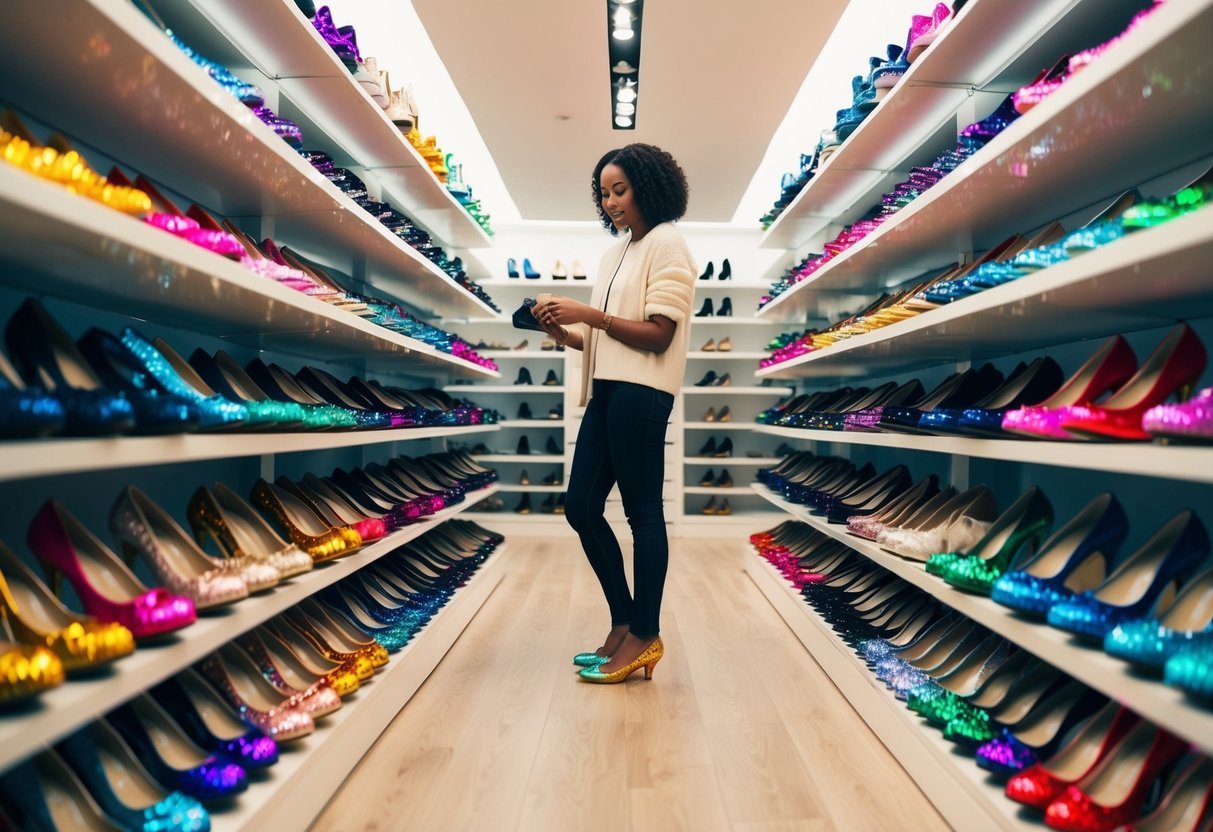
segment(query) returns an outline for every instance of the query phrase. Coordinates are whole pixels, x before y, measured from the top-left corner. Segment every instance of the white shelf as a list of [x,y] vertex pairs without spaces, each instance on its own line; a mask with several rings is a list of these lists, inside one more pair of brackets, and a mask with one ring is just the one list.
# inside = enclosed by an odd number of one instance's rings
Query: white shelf
[[0,481],[86,471],[185,463],[193,461],[327,450],[435,438],[456,438],[498,430],[497,425],[475,425],[464,427],[443,427],[366,431],[332,432],[185,434],[171,436],[49,439],[5,442],[1,445],[4,460],[0,465]]
[[688,360],[741,360],[758,361],[767,357],[769,353],[762,351],[690,351],[687,355]]
[[553,293],[559,294],[559,290],[574,288],[592,289],[595,284],[589,280],[575,280],[571,279],[556,281],[546,278],[537,279],[493,277],[479,282],[484,288],[520,288],[527,289],[540,288]]
[[539,484],[526,485],[516,484],[505,484],[497,483],[500,492],[506,492],[547,493],[558,494],[567,492],[567,485],[547,486]]
[[364,683],[355,696],[344,701],[341,708],[318,722],[314,733],[285,747],[277,763],[226,811],[215,811],[211,816],[216,832],[227,830],[307,829],[343,783],[344,777],[334,775],[351,771],[437,666],[503,578],[507,544],[501,544],[470,579],[406,646],[392,656],[388,666],[372,680]]
[[6,219],[0,227],[0,261],[6,264],[4,284],[38,293],[48,293],[82,304],[176,326],[249,346],[335,360],[361,359],[398,373],[408,370],[500,379],[499,373],[438,350],[418,340],[375,325],[362,318],[253,273],[234,262],[16,168],[0,165],[0,212]]
[[[274,217],[275,236],[319,259],[364,257],[370,284],[434,314],[495,314],[493,310],[363,211],[185,55],[132,4],[93,0],[80,0],[65,14],[48,13],[48,9],[14,8],[0,36],[0,71],[23,81],[9,89],[11,104],[69,132],[86,127],[88,144],[228,217]],[[134,78],[142,85],[140,94],[115,94],[115,89],[128,89]],[[34,65],[55,66],[55,73],[26,73]],[[99,64],[95,44],[105,43],[105,57]],[[70,123],[60,122],[69,113]]]
[[[734,525],[752,525],[756,523],[766,523],[779,516],[777,512],[749,510],[741,511],[734,510],[732,514],[723,516],[715,515],[705,515],[698,513],[688,513],[678,517],[679,524],[691,526]],[[725,494],[721,496],[729,496]]]
[[[711,316],[701,317],[695,316],[690,319],[693,325],[760,326],[779,326],[780,322],[758,317]],[[794,324],[787,324],[787,326],[794,326]]]
[[682,490],[685,495],[717,495],[729,497],[744,496],[752,496],[753,492],[748,486],[716,487],[713,486],[709,487],[697,486],[684,486]]
[[782,457],[753,457],[739,456],[718,458],[718,457],[687,456],[683,458],[684,464],[692,465],[728,466],[773,466],[783,461]]
[[1213,315],[1213,283],[1207,267],[1213,254],[1213,207],[1208,207],[1168,223],[1136,233],[1047,269],[926,312],[915,317],[757,371],[758,378],[842,377],[916,370],[941,362],[980,361],[1010,352],[1159,326],[1180,319],[1194,319]]
[[743,568],[816,661],[885,746],[890,750],[948,823],[956,829],[1034,830],[1040,825],[1020,819],[1019,806],[1006,798],[999,784],[975,764],[971,754],[958,754],[956,745],[944,739],[941,732],[927,725],[886,689],[798,592],[768,563],[747,548]]
[[769,425],[758,425],[756,432],[795,440],[881,447],[1044,465],[1213,484],[1213,448],[1185,445],[1162,445],[1147,443],[1122,443],[1039,441],[1028,439],[996,439],[795,429]]
[[1012,232],[1032,229],[1207,156],[1213,149],[1213,103],[1187,95],[1213,68],[1213,56],[1203,45],[1213,24],[1213,3],[1203,1],[1162,5],[1155,14],[1027,114],[1018,119],[952,173],[892,217],[855,246],[842,253],[758,312],[761,316],[805,314],[814,307],[817,290],[878,290],[955,260],[957,252],[987,250]]
[[683,423],[683,428],[689,430],[753,430],[755,426],[753,423],[733,421],[723,422],[689,421]]
[[546,513],[540,512],[537,504],[533,504],[531,514],[522,514],[514,511],[512,507],[508,505],[500,511],[492,512],[479,512],[466,515],[468,519],[484,524],[514,522],[519,518],[525,518],[524,522],[529,523],[535,522],[549,524],[567,524],[564,514]]
[[471,392],[482,393],[563,393],[566,388],[562,385],[545,385],[541,384],[521,385],[498,385],[477,384],[473,385],[448,385],[443,387],[444,392],[466,394]]
[[496,423],[500,428],[516,428],[527,429],[531,428],[544,429],[559,429],[564,427],[564,419],[537,418],[535,419],[515,419],[501,420]]
[[925,591],[946,605],[1013,642],[1045,661],[1065,670],[1071,676],[1117,700],[1146,718],[1191,741],[1207,753],[1213,751],[1213,711],[1197,706],[1176,689],[1165,686],[1161,680],[1134,674],[1129,664],[1112,657],[1095,647],[1088,646],[1060,630],[1022,618],[988,598],[963,592],[950,586],[941,579],[926,572],[921,563],[909,561],[889,553],[872,543],[848,534],[845,526],[828,524],[810,513],[806,507],[787,502],[763,485],[755,483],[752,487],[754,491],[792,516],[835,539],[843,542],[858,553]]
[[747,386],[734,385],[730,386],[686,386],[681,389],[683,394],[737,395],[769,395],[780,396],[787,395],[793,392],[793,388],[789,386]]
[[565,461],[565,455],[557,455],[533,453],[534,454],[479,454],[472,456],[476,461],[490,463],[496,462],[505,463],[523,463],[527,462],[544,463],[561,463]]
[[934,43],[910,67],[898,83],[830,157],[763,235],[763,248],[798,249],[829,225],[842,225],[856,218],[914,166],[931,164],[939,153],[955,145],[957,115],[970,100],[974,89],[1010,92],[1029,81],[1061,54],[1094,45],[1119,32],[1107,30],[1109,23],[1126,22],[1137,7],[1131,2],[1099,0],[1038,0],[1029,5],[1011,0],[975,0],[948,23]]
[[566,353],[562,351],[529,349],[525,350],[477,350],[482,357],[496,360],[507,359],[525,359],[529,360],[538,359],[563,359]]
[[0,770],[51,743],[202,658],[225,643],[389,553],[453,517],[497,491],[495,484],[467,494],[464,502],[444,510],[421,522],[404,528],[348,556],[317,566],[311,571],[286,582],[267,593],[199,617],[197,622],[156,644],[139,646],[134,654],[115,662],[109,672],[97,676],[71,680],[39,697],[29,711],[0,714]]
[[462,248],[488,248],[492,240],[430,170],[429,166],[349,72],[291,0],[263,0],[254,4],[233,0],[152,0],[152,4],[179,38],[205,56],[234,69],[253,66],[261,75],[259,87],[276,83],[286,101],[280,101],[279,114],[299,122],[307,147],[324,150],[341,166],[356,166],[371,169],[384,185],[386,198],[430,232],[441,244]]

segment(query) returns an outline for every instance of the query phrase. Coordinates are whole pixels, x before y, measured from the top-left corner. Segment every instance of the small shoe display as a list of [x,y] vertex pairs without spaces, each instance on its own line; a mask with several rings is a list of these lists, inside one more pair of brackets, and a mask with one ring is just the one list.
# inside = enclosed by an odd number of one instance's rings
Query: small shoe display
[[715,475],[714,470],[709,468],[700,479],[697,484],[701,487],[713,487],[715,480]]
[[561,447],[557,444],[555,437],[549,436],[545,445],[545,453],[549,455],[555,455],[557,456],[562,455]]
[[542,384],[545,386],[559,386],[561,382],[553,369],[549,369]]

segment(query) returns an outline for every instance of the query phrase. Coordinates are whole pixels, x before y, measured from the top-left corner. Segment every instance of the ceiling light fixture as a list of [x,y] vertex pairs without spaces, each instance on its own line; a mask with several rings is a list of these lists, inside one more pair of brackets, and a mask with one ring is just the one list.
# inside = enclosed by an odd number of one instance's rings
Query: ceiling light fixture
[[608,32],[608,79],[612,80],[610,87],[613,129],[634,129],[638,110],[638,95],[641,43],[641,29],[643,20],[644,0],[607,0],[606,28]]

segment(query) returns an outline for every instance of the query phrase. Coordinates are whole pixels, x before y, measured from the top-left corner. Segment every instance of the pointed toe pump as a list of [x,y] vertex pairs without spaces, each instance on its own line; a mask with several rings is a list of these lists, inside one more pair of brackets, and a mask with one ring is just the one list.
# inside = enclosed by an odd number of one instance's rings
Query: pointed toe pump
[[664,646],[659,636],[632,662],[612,672],[602,672],[600,663],[585,667],[578,675],[584,681],[596,684],[615,684],[623,682],[626,678],[641,667],[645,668],[645,679],[651,679],[653,670],[664,654]]

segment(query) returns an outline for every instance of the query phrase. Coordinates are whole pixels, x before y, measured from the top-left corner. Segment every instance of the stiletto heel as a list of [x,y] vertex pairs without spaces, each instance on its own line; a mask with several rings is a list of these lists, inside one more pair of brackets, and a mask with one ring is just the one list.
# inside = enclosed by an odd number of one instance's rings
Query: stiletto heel
[[86,612],[102,621],[118,622],[132,632],[137,639],[162,635],[192,624],[196,619],[195,606],[189,598],[173,594],[162,588],[149,589],[123,564],[122,560],[57,502],[48,500],[34,517],[27,534],[27,543],[49,573],[57,598],[62,596],[62,578],[67,577]]

